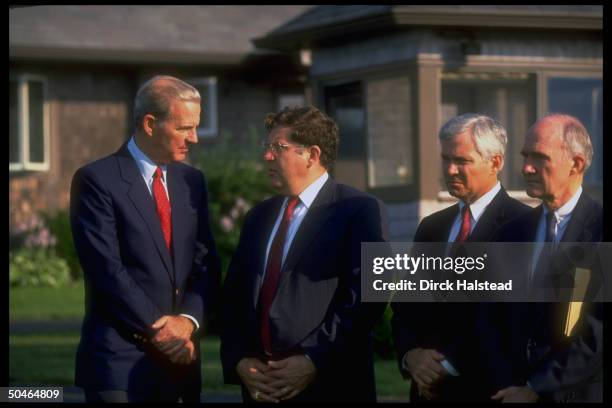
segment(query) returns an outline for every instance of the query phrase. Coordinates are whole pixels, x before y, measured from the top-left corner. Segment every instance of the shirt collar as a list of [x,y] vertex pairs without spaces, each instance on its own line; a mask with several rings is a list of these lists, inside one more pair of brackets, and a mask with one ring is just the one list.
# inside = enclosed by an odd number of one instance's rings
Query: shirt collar
[[[582,187],[581,185],[571,198],[562,206],[553,212],[554,215],[558,223],[562,222],[564,218],[571,214],[577,204],[582,192]],[[543,205],[544,211],[544,218],[548,214],[549,210]]]
[[[127,147],[134,159],[138,167],[140,172],[144,179],[148,182],[152,179],[157,167],[158,167],[137,145],[135,142],[135,138],[132,136],[129,141]],[[167,165],[161,165],[163,180],[166,180]]]
[[304,204],[306,208],[310,208],[310,207],[317,196],[319,192],[327,180],[328,180],[329,176],[327,172],[325,172],[316,180],[305,189],[299,196],[300,201]]
[[[474,202],[469,206],[472,217],[477,222],[479,218],[497,194],[501,189],[501,185],[499,181],[498,181],[493,188],[492,188],[486,193]],[[459,204],[460,213],[462,211],[466,204],[460,199]]]

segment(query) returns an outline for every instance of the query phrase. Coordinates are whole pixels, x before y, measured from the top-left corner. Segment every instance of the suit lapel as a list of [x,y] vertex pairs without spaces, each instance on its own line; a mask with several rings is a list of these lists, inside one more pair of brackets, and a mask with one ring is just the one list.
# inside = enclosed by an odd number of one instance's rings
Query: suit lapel
[[441,228],[437,229],[440,235],[432,239],[433,242],[448,242],[450,233],[455,219],[459,213],[459,204],[457,203],[447,209],[442,211],[446,211],[440,220],[440,224]]
[[503,204],[508,198],[507,194],[503,188],[502,188],[486,208],[480,218],[475,228],[467,241],[474,242],[489,242],[496,229],[503,223],[504,212],[503,211]]
[[590,198],[583,192],[582,193],[577,204],[572,213],[572,215],[565,232],[560,242],[589,242],[593,241],[592,232],[593,215],[589,210],[591,202]]
[[294,268],[308,248],[314,241],[317,234],[322,227],[327,221],[331,214],[331,210],[329,205],[334,199],[334,195],[336,184],[330,177],[319,192],[302,222],[292,242],[283,265],[278,287],[282,286],[283,282]]
[[252,252],[254,255],[252,266],[254,272],[252,275],[252,291],[253,307],[256,308],[264,271],[264,263],[268,241],[275,222],[279,214],[284,198],[283,196],[278,196],[270,202],[268,208],[262,208],[261,215],[261,219],[255,221],[256,229],[252,241],[254,248]]
[[180,274],[184,271],[180,268],[181,262],[185,261],[183,257],[184,252],[185,234],[192,226],[188,225],[194,219],[190,216],[193,211],[189,205],[189,193],[186,184],[179,179],[178,169],[171,163],[167,168],[167,184],[171,209],[172,240],[174,274],[175,281],[180,278]]
[[122,179],[130,186],[127,192],[129,198],[147,226],[161,258],[171,280],[173,282],[173,269],[171,259],[164,240],[159,219],[156,212],[154,201],[143,179],[133,158],[127,148],[127,144],[124,144],[116,154]]

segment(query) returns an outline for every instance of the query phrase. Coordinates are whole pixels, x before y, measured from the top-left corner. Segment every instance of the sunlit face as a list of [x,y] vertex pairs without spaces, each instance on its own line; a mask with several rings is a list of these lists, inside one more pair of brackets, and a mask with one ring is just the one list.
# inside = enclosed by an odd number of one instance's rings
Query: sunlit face
[[447,187],[450,194],[469,204],[475,201],[491,189],[497,181],[497,170],[492,160],[486,160],[479,154],[473,141],[468,133],[464,132],[456,135],[449,139],[441,141],[441,147],[442,169]]
[[571,195],[570,188],[570,179],[574,174],[573,170],[574,162],[563,146],[562,137],[562,124],[546,120],[542,120],[533,127],[531,132],[527,136],[521,153],[524,159],[522,171],[526,186],[526,191],[529,196],[552,202],[559,199],[564,202],[564,197]]
[[276,149],[268,149],[264,152],[263,157],[272,186],[282,194],[287,195],[295,195],[299,194],[304,183],[308,176],[308,156],[307,149],[291,141],[290,134],[291,128],[275,127],[270,133],[267,140],[268,143],[272,143],[279,144],[283,146]]
[[170,113],[167,119],[162,121],[156,118],[151,137],[152,159],[158,163],[165,164],[172,162],[177,162],[185,160],[188,152],[188,143],[198,143],[197,130],[200,120],[200,104],[197,102],[185,102],[172,99],[170,105]]

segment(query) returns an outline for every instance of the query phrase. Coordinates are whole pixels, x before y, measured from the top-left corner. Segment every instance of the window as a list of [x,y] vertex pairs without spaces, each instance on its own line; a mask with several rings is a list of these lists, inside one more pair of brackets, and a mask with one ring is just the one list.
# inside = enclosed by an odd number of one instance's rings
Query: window
[[549,77],[547,81],[548,103],[548,112],[555,113],[566,113],[576,117],[582,122],[589,132],[593,149],[593,158],[591,166],[585,175],[584,184],[592,186],[602,186],[603,182],[603,134],[602,130],[603,122],[603,82],[601,78]]
[[[480,113],[492,117],[497,120],[506,128],[508,140],[505,156],[505,163],[500,176],[501,183],[509,190],[524,190],[524,184],[521,171],[523,161],[520,153],[527,130],[536,120],[536,76],[525,73],[456,73],[448,72],[443,75],[442,83],[441,127],[450,119],[455,116],[467,113]],[[440,183],[442,192],[447,190],[442,173],[440,171]]]
[[218,130],[217,125],[217,77],[208,77],[206,78],[198,78],[186,81],[199,90],[201,97],[201,110],[200,125],[198,128],[198,136],[205,137],[212,137],[216,135]]
[[298,106],[300,107],[305,105],[305,98],[303,94],[283,94],[278,97],[278,109],[279,111],[287,107],[294,107]]
[[375,188],[408,185],[414,182],[412,159],[413,152],[412,145],[412,132],[410,94],[411,96],[410,77],[400,77],[379,79],[368,81],[366,85],[367,107],[368,187]]
[[46,82],[43,78],[30,75],[23,75],[9,78],[9,171],[33,170],[44,171],[49,170],[49,151],[48,110],[46,100]]
[[363,105],[362,82],[355,82],[347,84],[325,87],[325,103],[326,111],[336,122],[339,128],[340,143],[338,149],[338,156],[334,168],[334,174],[337,180],[361,190],[366,190],[366,175],[364,162],[366,157],[365,110]]

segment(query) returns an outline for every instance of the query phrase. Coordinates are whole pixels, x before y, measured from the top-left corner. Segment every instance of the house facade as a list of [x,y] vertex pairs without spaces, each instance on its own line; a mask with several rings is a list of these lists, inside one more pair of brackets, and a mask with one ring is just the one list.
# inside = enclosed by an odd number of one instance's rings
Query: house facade
[[116,151],[132,132],[132,104],[137,90],[143,82],[157,74],[173,75],[186,80],[198,88],[203,98],[199,149],[226,139],[237,143],[264,135],[263,117],[283,105],[304,103],[305,70],[299,61],[275,50],[256,49],[250,39],[264,34],[310,8],[305,6],[37,6],[9,8],[9,229],[29,219],[37,212],[53,212],[68,208],[70,180],[78,167]]
[[454,202],[447,192],[442,177],[437,134],[442,124],[455,115],[470,112],[480,112],[496,118],[507,128],[509,140],[501,181],[512,195],[531,205],[538,203],[525,194],[520,172],[522,160],[520,152],[527,129],[537,118],[548,112],[564,112],[577,116],[589,130],[595,152],[593,162],[585,177],[585,189],[601,202],[603,189],[603,39],[601,6],[454,6],[383,5],[379,6],[320,6],[310,10],[265,36],[255,40],[255,45],[306,55],[309,62],[309,93],[314,103],[324,107],[339,123],[341,135],[339,158],[335,171],[336,179],[378,196],[388,204],[391,217],[391,235],[394,240],[411,240],[420,219]]
[[509,139],[502,182],[514,197],[534,206],[537,202],[525,194],[520,172],[522,159],[519,153],[528,127],[546,112],[567,112],[580,118],[591,133],[595,155],[585,178],[585,189],[601,202],[603,198],[603,6],[461,5],[427,6],[408,5],[342,6],[46,6],[9,8],[9,110],[10,114],[9,225],[36,212],[67,208],[70,178],[78,166],[115,151],[131,133],[131,104],[139,86],[154,74],[164,73],[181,77],[198,86],[204,98],[200,145],[230,139],[238,143],[252,136],[263,137],[262,120],[267,113],[284,106],[310,103],[320,107],[337,120],[341,133],[340,157],[333,171],[335,179],[378,196],[389,206],[392,235],[393,240],[410,240],[421,218],[454,202],[445,188],[441,171],[437,133],[442,124],[452,116],[477,111],[495,117],[507,128]]

